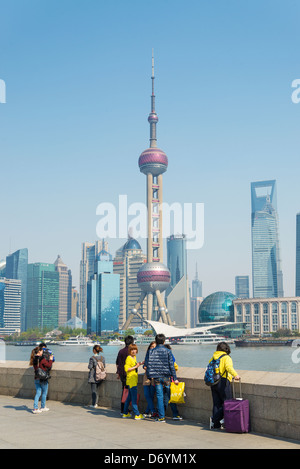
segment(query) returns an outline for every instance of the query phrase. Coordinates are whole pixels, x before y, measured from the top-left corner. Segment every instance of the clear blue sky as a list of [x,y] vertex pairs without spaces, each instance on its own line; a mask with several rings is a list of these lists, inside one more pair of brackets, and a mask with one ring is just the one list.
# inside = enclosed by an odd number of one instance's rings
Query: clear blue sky
[[[72,270],[74,285],[79,286],[79,267],[82,242],[96,240],[96,208],[102,201],[117,204],[119,194],[127,194],[129,202],[145,202],[145,176],[140,173],[137,164],[140,153],[148,147],[151,82],[151,50],[155,51],[156,105],[159,118],[158,144],[169,156],[169,168],[164,177],[164,200],[169,203],[200,202],[205,204],[205,242],[202,249],[190,251],[188,257],[190,281],[194,275],[196,261],[205,296],[220,289],[234,292],[234,276],[251,274],[250,182],[276,178],[285,295],[295,295],[295,214],[300,211],[299,154],[300,105],[292,102],[292,80],[300,78],[299,25],[300,7],[298,1],[258,0],[243,2],[236,0],[207,2],[202,0],[105,1],[101,0],[0,0],[0,78],[6,82],[8,102],[0,105],[1,220],[0,239],[0,259],[19,248],[28,247],[30,262],[54,262],[58,253]],[[124,239],[109,241],[111,254],[124,243]]]

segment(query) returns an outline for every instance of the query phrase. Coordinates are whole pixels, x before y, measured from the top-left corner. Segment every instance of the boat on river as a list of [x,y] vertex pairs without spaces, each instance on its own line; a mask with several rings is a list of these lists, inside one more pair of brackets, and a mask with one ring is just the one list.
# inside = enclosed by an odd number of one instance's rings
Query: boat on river
[[123,345],[123,346],[125,345],[123,340],[123,342],[118,339],[115,339],[111,340],[105,345],[110,346],[119,346]]
[[277,346],[292,346],[293,340],[269,339],[244,339],[240,340],[236,340],[234,341],[236,346],[239,347],[256,347]]
[[89,337],[87,337],[79,335],[79,336],[74,337],[70,337],[69,339],[61,341],[57,341],[55,344],[61,346],[87,346],[91,347],[98,344],[97,343],[97,342],[92,341]]

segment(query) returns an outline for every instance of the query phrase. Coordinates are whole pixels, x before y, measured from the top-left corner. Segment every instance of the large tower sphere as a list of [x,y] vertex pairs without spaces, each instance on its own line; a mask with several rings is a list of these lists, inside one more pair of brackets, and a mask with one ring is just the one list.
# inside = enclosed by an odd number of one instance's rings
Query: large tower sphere
[[168,165],[168,160],[167,156],[163,151],[158,148],[148,148],[140,155],[138,163],[141,172],[145,174],[151,173],[154,177],[164,173],[167,169]]
[[159,262],[151,262],[143,265],[140,269],[137,275],[137,281],[142,291],[149,293],[153,293],[158,290],[158,291],[162,292],[166,290],[170,284],[171,278],[169,270],[165,265]]

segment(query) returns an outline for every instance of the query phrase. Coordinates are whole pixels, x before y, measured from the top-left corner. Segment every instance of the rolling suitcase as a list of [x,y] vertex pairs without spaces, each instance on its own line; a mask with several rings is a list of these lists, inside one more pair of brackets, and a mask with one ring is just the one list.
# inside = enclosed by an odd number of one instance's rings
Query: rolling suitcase
[[237,433],[248,433],[250,430],[250,424],[249,401],[242,398],[241,387],[241,379],[239,380],[240,388],[240,398],[235,398],[234,380],[232,381],[233,391],[233,399],[231,399],[224,401],[224,424],[226,432]]

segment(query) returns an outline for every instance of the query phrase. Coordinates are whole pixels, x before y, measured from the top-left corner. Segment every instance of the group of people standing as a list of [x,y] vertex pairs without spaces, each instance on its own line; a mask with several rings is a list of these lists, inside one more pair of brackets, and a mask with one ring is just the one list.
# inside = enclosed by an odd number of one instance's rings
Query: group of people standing
[[[174,357],[170,348],[165,343],[165,336],[162,334],[158,334],[153,342],[149,346],[146,355],[145,360],[137,363],[136,356],[138,352],[138,347],[134,344],[134,340],[132,336],[125,337],[125,347],[119,351],[116,361],[117,370],[117,374],[122,384],[122,396],[124,396],[124,389],[128,388],[128,394],[125,402],[121,398],[121,412],[122,418],[130,418],[131,414],[128,410],[131,402],[135,420],[140,420],[146,417],[152,418],[159,422],[166,422],[165,417],[166,411],[170,398],[170,389],[171,381],[178,385],[175,367],[176,365]],[[144,368],[143,385],[144,393],[147,403],[147,408],[144,415],[139,411],[138,404],[138,395],[137,391],[138,377],[137,369],[141,366]],[[170,403],[171,408],[174,420],[183,420],[179,414],[176,404]],[[154,396],[156,393],[157,409],[154,405]]]
[[[125,347],[120,350],[116,358],[117,376],[122,385],[121,406],[121,418],[130,418],[129,406],[131,405],[135,420],[141,420],[147,417],[154,419],[158,422],[165,422],[166,411],[170,401],[170,387],[172,380],[177,386],[178,382],[176,371],[178,367],[170,347],[165,342],[166,337],[162,334],[158,334],[153,342],[149,346],[144,361],[137,362],[138,348],[132,336],[125,336]],[[217,385],[211,388],[213,404],[212,416],[210,420],[210,429],[221,428],[223,424],[223,409],[224,401],[232,397],[230,384],[233,379],[240,379],[234,368],[230,355],[231,351],[229,345],[225,342],[220,342],[212,359],[220,358],[220,372],[221,378]],[[48,389],[48,381],[54,358],[52,352],[48,350],[46,344],[42,343],[31,351],[30,364],[35,370],[35,384],[36,392],[34,400],[33,413],[39,413],[48,411],[46,404]],[[93,355],[89,360],[88,366],[89,372],[88,382],[91,386],[92,398],[91,407],[97,408],[98,404],[98,387],[103,383],[103,379],[97,379],[96,372],[98,361],[102,362],[105,369],[105,360],[102,347],[96,344],[93,348]],[[141,365],[145,372],[143,378],[143,388],[147,406],[144,415],[139,411],[138,378],[138,369]],[[182,420],[175,403],[170,403],[173,420]],[[124,401],[125,390],[129,391]],[[41,397],[41,408],[37,407]],[[156,407],[154,403],[154,395],[156,395]],[[40,377],[42,372],[44,376]]]

